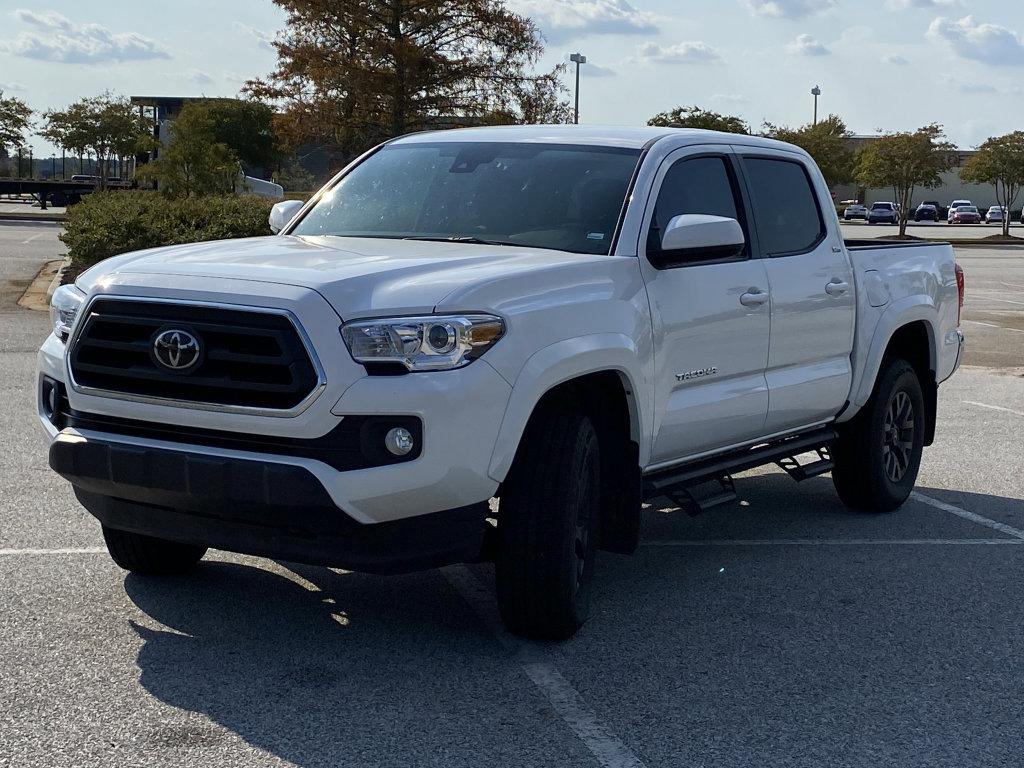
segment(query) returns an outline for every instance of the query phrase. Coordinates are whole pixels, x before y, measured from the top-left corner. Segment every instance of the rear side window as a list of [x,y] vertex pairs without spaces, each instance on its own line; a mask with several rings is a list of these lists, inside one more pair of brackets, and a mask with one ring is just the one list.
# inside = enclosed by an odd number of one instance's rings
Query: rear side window
[[733,176],[725,158],[718,155],[678,160],[666,173],[659,192],[647,240],[647,254],[661,254],[661,237],[668,224],[674,217],[685,214],[701,214],[721,216],[736,219],[744,226],[744,220],[738,208]]
[[750,186],[757,230],[764,252],[770,256],[782,256],[804,253],[813,249],[825,236],[824,223],[810,179],[803,165],[794,161],[760,158],[745,158],[745,167]]

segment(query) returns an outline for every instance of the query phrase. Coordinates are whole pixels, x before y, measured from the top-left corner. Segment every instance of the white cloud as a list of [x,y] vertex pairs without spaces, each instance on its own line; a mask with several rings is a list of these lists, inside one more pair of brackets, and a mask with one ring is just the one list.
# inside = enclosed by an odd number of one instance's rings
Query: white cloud
[[514,0],[513,7],[516,11],[532,18],[538,25],[547,38],[554,41],[594,34],[652,34],[658,31],[657,18],[654,14],[638,9],[625,0]]
[[774,18],[798,19],[836,7],[836,0],[741,0],[742,3],[752,14]]
[[214,78],[204,71],[197,69],[192,69],[185,73],[185,79],[195,84],[202,85],[212,84],[214,82]]
[[942,17],[936,18],[929,27],[926,36],[931,40],[943,43],[961,57],[993,65],[1024,65],[1024,43],[1018,33],[1010,29],[999,25],[975,22],[973,16],[969,15],[955,21]]
[[28,86],[17,82],[0,82],[0,92],[23,92],[28,90]]
[[642,62],[681,64],[692,64],[713,63],[720,62],[722,58],[718,51],[704,42],[696,41],[688,41],[669,46],[663,46],[653,42],[647,42],[637,48],[637,57]]
[[897,11],[909,9],[934,9],[947,8],[962,5],[961,0],[887,0],[886,5],[891,10]]
[[0,42],[0,49],[21,57],[45,61],[76,64],[91,64],[159,59],[169,59],[171,55],[154,40],[134,32],[115,33],[100,24],[92,23],[78,24],[55,11],[39,12],[19,8],[13,15],[19,21],[37,31],[24,32],[11,41]]
[[733,104],[746,104],[750,102],[750,99],[744,95],[738,94],[717,93],[710,96],[708,100],[715,102]]
[[259,47],[271,51],[275,50],[273,44],[276,36],[275,33],[270,33],[240,22],[235,22],[235,27],[242,32],[256,41]]
[[895,66],[905,66],[910,64],[909,60],[902,56],[897,54],[888,54],[883,56],[881,60],[883,64]]
[[827,47],[812,36],[808,34],[799,34],[797,38],[786,46],[786,51],[793,55],[814,56],[825,56],[831,53]]

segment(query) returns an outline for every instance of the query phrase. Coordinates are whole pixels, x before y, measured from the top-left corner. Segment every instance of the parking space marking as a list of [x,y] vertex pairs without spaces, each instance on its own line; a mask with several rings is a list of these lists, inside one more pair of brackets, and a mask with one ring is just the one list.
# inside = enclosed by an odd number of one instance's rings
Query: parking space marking
[[57,548],[53,549],[35,548],[24,548],[20,549],[9,548],[5,549],[0,549],[0,556],[43,556],[50,555],[95,554],[102,554],[106,553],[106,548]]
[[756,539],[744,540],[740,539],[694,540],[655,540],[642,542],[640,546],[661,547],[679,546],[684,547],[765,546],[782,545],[860,546],[883,545],[889,546],[900,545],[1024,545],[1024,539],[1011,539]]
[[1001,406],[988,404],[975,401],[965,401],[963,403],[974,406],[1008,413],[1024,417],[1024,412],[1008,408]]
[[982,516],[915,491],[911,495],[912,499],[946,512],[1001,532],[1019,539],[1024,540],[1024,531],[1000,522]]
[[965,320],[964,322],[991,328],[1020,333],[1024,333],[1024,330],[1020,329],[1007,327],[991,323],[981,322],[982,321]]
[[562,719],[604,768],[645,768],[643,761],[609,730],[586,705],[581,696],[553,665],[539,660],[526,643],[508,633],[501,624],[492,596],[465,565],[442,567],[442,572],[460,595],[501,645],[513,655],[521,668],[534,685],[542,692]]

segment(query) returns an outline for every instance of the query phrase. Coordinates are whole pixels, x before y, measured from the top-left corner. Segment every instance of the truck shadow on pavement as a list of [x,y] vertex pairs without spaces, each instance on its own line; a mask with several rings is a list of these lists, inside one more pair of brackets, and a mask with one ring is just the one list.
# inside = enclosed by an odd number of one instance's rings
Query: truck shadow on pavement
[[[181,710],[200,713],[253,746],[300,766],[399,765],[569,764],[578,756],[578,746],[541,696],[439,571],[385,578],[267,561],[206,561],[188,580],[125,578],[128,596],[160,629],[132,622],[143,643],[138,658],[142,686],[159,700]],[[930,569],[929,561],[891,560],[885,549],[685,546],[704,539],[917,538],[997,538],[996,532],[916,503],[893,515],[854,515],[839,505],[828,480],[810,481],[797,489],[782,475],[769,474],[745,479],[743,490],[756,491],[748,504],[694,518],[649,509],[645,514],[645,544],[634,558],[602,557],[593,619],[574,640],[538,651],[571,673],[585,674],[590,658],[605,658],[612,647],[619,667],[602,673],[626,686],[617,694],[635,702],[630,717],[656,713],[674,733],[673,718],[688,718],[686,706],[673,711],[672,703],[687,695],[713,719],[758,715],[768,731],[787,728],[786,710],[800,694],[799,676],[807,674],[841,689],[846,671],[862,686],[863,669],[835,666],[834,648],[808,652],[827,636],[833,642],[868,646],[869,636],[911,619],[939,627],[950,618],[926,613],[935,597],[933,586],[911,615],[895,600],[889,614],[887,586],[867,583],[876,560],[891,571],[892,589],[914,590],[915,568]],[[921,492],[1017,526],[1024,525],[1024,501],[923,488]],[[766,658],[759,671],[766,699],[754,694],[734,664],[754,648]],[[152,748],[186,749],[197,739],[193,724],[161,731]],[[697,668],[682,669],[664,691],[642,672],[653,660],[669,668],[700,658]],[[775,724],[771,711],[774,672],[790,680]],[[233,738],[214,727],[201,742]],[[845,621],[855,621],[853,636],[835,634]],[[909,554],[931,557],[936,547],[918,547]],[[871,680],[882,686],[897,684],[872,671]],[[864,613],[868,597],[884,605]],[[477,566],[482,581],[491,577],[490,567]],[[679,540],[684,546],[656,546],[668,540]]]

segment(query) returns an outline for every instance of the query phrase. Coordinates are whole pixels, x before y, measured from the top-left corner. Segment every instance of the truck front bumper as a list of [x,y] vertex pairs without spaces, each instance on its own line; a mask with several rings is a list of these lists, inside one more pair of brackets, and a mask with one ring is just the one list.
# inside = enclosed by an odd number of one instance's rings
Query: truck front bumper
[[151,536],[247,554],[377,573],[407,572],[477,559],[482,549],[489,511],[487,502],[376,524],[362,524],[337,507],[318,478],[301,466],[164,448],[146,447],[63,431],[50,445],[49,466],[73,484],[78,499],[91,514],[110,527]]

